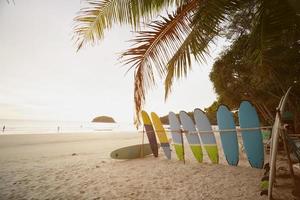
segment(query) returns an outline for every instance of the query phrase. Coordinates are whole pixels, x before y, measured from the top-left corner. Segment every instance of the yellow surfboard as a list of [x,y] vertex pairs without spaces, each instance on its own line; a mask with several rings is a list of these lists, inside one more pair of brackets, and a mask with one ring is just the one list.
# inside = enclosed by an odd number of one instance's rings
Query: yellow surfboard
[[151,117],[155,130],[157,136],[161,144],[161,148],[162,147],[165,154],[168,159],[171,159],[171,151],[169,142],[164,128],[159,117],[156,113],[152,112],[151,113]]
[[152,123],[146,111],[141,111],[141,114],[144,125],[146,132],[150,145],[151,148],[154,156],[157,157],[158,157],[158,146],[156,138],[152,124]]

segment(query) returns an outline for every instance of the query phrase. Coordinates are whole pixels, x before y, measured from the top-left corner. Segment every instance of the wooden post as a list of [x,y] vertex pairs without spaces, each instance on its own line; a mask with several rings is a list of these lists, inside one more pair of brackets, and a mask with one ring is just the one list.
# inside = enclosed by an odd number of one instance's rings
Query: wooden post
[[181,129],[180,132],[182,142],[183,156],[183,161],[185,165],[185,154],[184,145],[183,136],[183,132]]
[[141,156],[139,157],[144,157],[144,136],[145,130],[143,125],[142,137],[142,141],[141,150],[141,155],[140,153]]

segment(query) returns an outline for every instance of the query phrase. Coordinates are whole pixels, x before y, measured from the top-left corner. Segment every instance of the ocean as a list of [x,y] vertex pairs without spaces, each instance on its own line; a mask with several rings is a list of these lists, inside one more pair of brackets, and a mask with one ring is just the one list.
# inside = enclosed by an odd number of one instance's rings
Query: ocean
[[0,119],[0,134],[34,134],[67,133],[75,133],[92,132],[90,133],[97,132],[109,132],[116,131],[123,132],[136,131],[133,124],[125,123],[100,123],[80,121],[61,121],[39,120],[22,120],[4,119]]

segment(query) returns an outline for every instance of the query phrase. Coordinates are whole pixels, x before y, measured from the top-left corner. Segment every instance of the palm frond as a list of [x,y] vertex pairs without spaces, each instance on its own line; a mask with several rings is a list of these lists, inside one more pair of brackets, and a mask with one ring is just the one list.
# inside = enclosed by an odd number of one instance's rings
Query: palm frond
[[77,45],[77,50],[88,44],[93,44],[97,41],[102,39],[104,35],[104,31],[111,28],[115,24],[127,24],[131,25],[135,29],[141,25],[141,20],[146,20],[150,19],[158,13],[163,8],[167,8],[176,4],[181,4],[187,0],[184,0],[118,0],[86,0],[86,7],[82,8],[74,19],[75,23],[74,30],[74,38]]
[[137,116],[145,100],[145,95],[148,89],[155,84],[154,74],[156,73],[161,77],[165,76],[166,69],[166,65],[180,46],[185,37],[191,30],[190,24],[191,22],[191,12],[196,9],[197,0],[193,0],[177,9],[173,14],[170,14],[166,17],[161,17],[161,20],[157,20],[148,25],[148,30],[144,31],[137,31],[137,37],[132,41],[136,44],[121,55],[121,59],[123,59],[124,64],[131,64],[130,69],[135,68],[135,73],[134,96],[135,102],[136,114]]
[[194,55],[195,59],[199,62],[205,61],[205,55],[208,55],[208,46],[210,42],[212,42],[214,37],[219,33],[220,29],[220,24],[226,20],[226,15],[227,15],[237,9],[238,0],[229,0],[225,1],[213,0],[208,1],[203,1],[202,4],[199,4],[199,8],[195,14],[193,18],[193,29],[192,31],[172,58],[168,63],[167,68],[167,75],[165,81],[165,100],[170,93],[174,78],[180,78],[186,76],[188,72],[191,67],[191,60],[190,56]]
[[202,22],[202,26],[204,30],[208,30],[218,32],[219,24],[227,20],[227,15],[239,9],[239,4],[243,3],[243,0],[211,0],[209,1],[205,1],[200,5],[198,10],[193,18],[193,23],[196,25]]
[[270,63],[271,59],[269,55],[269,52],[279,48],[283,45],[287,47],[293,45],[293,42],[297,41],[297,38],[299,38],[299,32],[300,22],[299,18],[296,13],[287,1],[274,0],[274,1],[261,0],[258,4],[257,10],[255,14],[254,23],[248,43],[249,48],[249,52],[256,64]]
[[9,1],[11,0],[6,0],[6,1],[9,5],[11,1],[15,6],[15,1],[13,0]]
[[297,16],[300,17],[300,2],[297,0],[287,0],[291,8],[293,8],[295,11]]
[[186,77],[188,72],[191,68],[191,55],[194,55],[196,60],[199,62],[205,61],[205,56],[208,55],[208,45],[212,42],[215,35],[213,34],[207,36],[200,32],[199,29],[194,28],[193,30],[186,39],[181,46],[168,63],[167,68],[167,74],[165,80],[165,101],[171,92],[173,82],[175,78],[179,79],[183,77]]

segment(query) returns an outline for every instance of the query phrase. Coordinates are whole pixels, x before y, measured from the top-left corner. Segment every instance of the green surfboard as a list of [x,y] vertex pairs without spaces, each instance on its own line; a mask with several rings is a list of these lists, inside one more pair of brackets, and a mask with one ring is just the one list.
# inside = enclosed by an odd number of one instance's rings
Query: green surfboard
[[152,154],[152,150],[151,149],[150,144],[141,144],[137,145],[129,146],[121,148],[115,150],[110,154],[111,158],[116,159],[132,159],[141,158],[148,155]]

